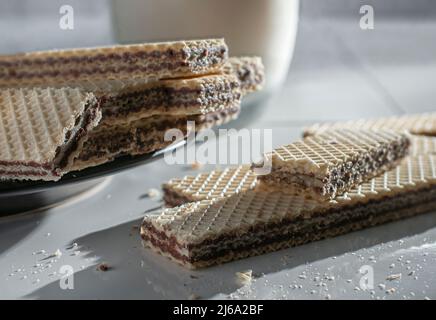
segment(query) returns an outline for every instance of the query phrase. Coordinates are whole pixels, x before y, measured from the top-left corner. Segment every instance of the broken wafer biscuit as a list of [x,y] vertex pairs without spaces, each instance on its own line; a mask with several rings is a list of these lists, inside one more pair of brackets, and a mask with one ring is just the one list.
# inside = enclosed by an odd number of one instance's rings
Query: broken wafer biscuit
[[261,90],[264,84],[265,80],[264,67],[262,61],[260,57],[230,57],[224,66],[223,71],[225,74],[234,75],[237,77],[240,84],[241,90],[243,95],[253,92]]
[[62,175],[69,170],[75,157],[79,154],[89,131],[96,126],[101,117],[101,114],[96,97],[92,94],[75,89],[63,88],[65,89],[10,89],[0,90],[0,179],[35,180],[58,180]]
[[183,41],[122,45],[103,47],[32,52],[23,54],[0,56],[0,87],[31,86],[37,86],[46,83],[73,81],[126,78],[140,78],[152,81],[163,78],[186,77],[219,72],[228,57],[228,49],[223,39],[207,39],[201,40]]
[[234,119],[238,116],[240,109],[239,105],[219,111],[213,112],[203,115],[165,116],[155,116],[135,121],[126,126],[102,128],[97,127],[92,133],[86,142],[82,152],[74,162],[73,170],[78,170],[112,161],[117,157],[125,155],[136,155],[150,153],[164,148],[179,141],[165,140],[165,133],[171,129],[178,129],[180,133],[185,137],[188,133],[188,129],[187,125],[189,121],[195,122],[195,127],[191,130],[198,132],[216,125],[220,125]]
[[410,140],[406,134],[388,131],[354,130],[343,129],[339,130],[328,131],[323,134],[315,136],[274,149],[271,153],[266,155],[266,159],[271,159],[271,173],[259,176],[262,186],[267,189],[279,189],[284,192],[295,193],[302,193],[315,199],[331,199],[349,190],[353,187],[395,166],[399,160],[406,156],[409,150]]
[[146,216],[141,227],[141,236],[145,246],[189,268],[200,268],[274,251],[334,236],[427,212],[436,209],[436,155],[429,154],[413,157],[407,157],[395,168],[353,189],[334,201],[322,202],[307,198],[303,195],[289,194],[278,192],[267,192],[255,189],[231,194],[227,197],[210,199],[188,203],[178,207],[163,210],[160,214]]
[[[214,170],[210,172],[204,172],[194,176],[186,176],[182,178],[174,178],[162,185],[164,194],[163,198],[167,207],[175,207],[190,202],[233,196],[234,194],[257,188],[259,190],[257,176],[246,164],[241,166],[227,168],[223,170]],[[411,136],[411,155],[416,156],[423,156],[436,154],[436,138],[423,136]]]
[[413,134],[422,135],[436,136],[436,113],[425,113],[421,114],[414,114],[388,117],[373,119],[363,119],[346,121],[342,122],[322,123],[315,124],[305,129],[303,134],[305,137],[323,133],[324,132],[330,130],[347,128],[348,129],[380,130],[385,130],[408,131]]

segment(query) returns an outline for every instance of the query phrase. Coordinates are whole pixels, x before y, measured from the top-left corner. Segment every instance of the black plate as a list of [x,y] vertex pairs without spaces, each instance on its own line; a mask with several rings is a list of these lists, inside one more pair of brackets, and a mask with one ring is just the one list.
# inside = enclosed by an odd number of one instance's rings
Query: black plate
[[58,181],[22,181],[0,182],[0,201],[3,197],[16,196],[43,191],[57,187],[79,183],[103,177],[131,168],[156,160],[162,157],[164,153],[175,149],[186,144],[186,141],[181,141],[178,143],[174,144],[162,150],[149,154],[134,156],[122,156],[111,162],[79,171],[69,173],[65,175]]
[[115,173],[160,159],[165,153],[173,150],[186,144],[185,140],[154,153],[136,156],[126,156],[120,157],[109,163],[85,169],[81,171],[73,172],[67,174],[58,181],[54,182],[40,181],[24,181],[0,182],[0,217],[21,213],[54,206],[71,198],[81,194],[95,187],[105,180],[104,178]]

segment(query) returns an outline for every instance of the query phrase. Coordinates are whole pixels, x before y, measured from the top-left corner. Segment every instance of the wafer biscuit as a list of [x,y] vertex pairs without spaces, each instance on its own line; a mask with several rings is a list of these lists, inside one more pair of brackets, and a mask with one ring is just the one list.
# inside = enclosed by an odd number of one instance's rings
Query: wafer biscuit
[[220,125],[234,119],[238,116],[240,109],[238,105],[233,107],[203,115],[167,116],[155,116],[135,121],[128,126],[123,126],[103,128],[96,128],[85,143],[83,150],[74,163],[73,169],[78,170],[112,161],[117,157],[125,155],[134,155],[145,154],[165,148],[176,141],[165,141],[165,133],[171,129],[178,129],[182,135],[186,136],[188,132],[187,122],[195,122],[194,132],[198,132],[216,125]]
[[173,116],[195,114],[204,114],[222,110],[233,106],[241,102],[242,95],[239,80],[233,75],[210,75],[196,78],[173,80],[164,80],[157,82],[147,84],[137,87],[127,87],[122,91],[118,93],[109,95],[107,94],[101,95],[102,99],[102,106],[103,118],[100,126],[111,126],[127,124],[138,119],[150,117],[156,115],[169,115]]
[[373,119],[361,119],[342,122],[322,123],[315,124],[309,127],[304,129],[303,134],[305,137],[322,133],[329,130],[348,128],[348,129],[387,130],[408,131],[413,134],[422,135],[436,136],[436,113],[425,113],[421,114],[414,114],[388,117]]
[[[249,187],[245,192],[236,192],[228,196],[188,203],[178,207],[163,210],[160,214],[146,216],[141,227],[141,234],[144,245],[189,268],[199,268],[278,250],[338,235],[387,222],[409,217],[436,209],[436,154],[407,157],[395,168],[353,189],[334,201],[322,202],[307,198],[303,195],[289,194],[278,192],[267,192]],[[239,185],[244,185],[240,179]],[[228,173],[227,176],[236,177]]]
[[65,89],[10,89],[0,90],[0,179],[58,180],[63,174],[68,171],[74,159],[81,150],[89,131],[96,126],[101,117],[101,113],[96,99],[93,94],[83,92],[77,89],[63,88]]
[[436,137],[412,135],[411,138],[411,155],[436,154]]
[[200,40],[122,45],[106,47],[45,51],[4,56],[0,56],[0,87],[25,86],[33,86],[60,81],[73,81],[126,78],[139,78],[153,80],[165,78],[183,77],[218,72],[222,67],[228,56],[228,49],[223,39]]
[[175,178],[163,184],[162,187],[164,193],[163,197],[167,207],[174,207],[185,203],[231,196],[237,193],[246,191],[254,188],[257,183],[257,176],[250,168],[250,166],[245,165],[240,167],[227,168],[223,171],[217,170],[200,174],[196,176],[186,176],[180,179]]
[[223,71],[225,74],[229,74],[236,75],[240,83],[241,89],[243,95],[253,92],[261,90],[264,84],[265,80],[264,67],[262,61],[260,57],[230,57],[227,62],[224,66]]
[[277,188],[290,193],[303,193],[308,197],[316,199],[330,199],[347,191],[354,186],[371,178],[396,165],[398,160],[402,159],[408,152],[410,141],[407,135],[389,131],[376,131],[366,130],[356,131],[345,129],[328,131],[321,135],[314,136],[273,150],[271,154],[266,155],[267,159],[271,159],[272,169],[270,174],[263,175],[258,178],[264,187],[273,189]]
[[[182,178],[174,178],[162,185],[164,193],[163,198],[167,207],[174,207],[185,203],[232,196],[237,193],[243,192],[254,189],[258,190],[262,190],[262,186],[258,184],[257,175],[246,165],[228,168],[222,170],[217,170],[201,173],[196,176],[186,176]],[[411,136],[411,156],[422,156],[436,154],[436,138],[423,136]]]

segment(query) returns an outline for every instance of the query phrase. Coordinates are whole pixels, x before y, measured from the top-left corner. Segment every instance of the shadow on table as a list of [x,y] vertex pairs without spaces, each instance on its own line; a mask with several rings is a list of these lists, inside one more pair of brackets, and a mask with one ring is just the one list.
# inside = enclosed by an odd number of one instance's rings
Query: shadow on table
[[321,241],[260,256],[246,259],[198,271],[191,271],[177,265],[165,258],[148,250],[142,248],[138,230],[131,227],[140,224],[141,220],[134,221],[82,237],[74,241],[90,250],[89,256],[100,256],[99,262],[105,261],[110,268],[107,272],[98,271],[95,265],[74,274],[75,290],[61,290],[57,281],[39,289],[25,298],[50,299],[186,299],[193,295],[202,298],[211,298],[220,294],[228,294],[234,292],[241,286],[235,277],[236,272],[251,269],[255,275],[269,274],[293,268],[305,264],[355,251],[363,248],[367,248],[383,243],[422,233],[436,225],[436,213],[431,213],[413,218]]
[[25,238],[31,233],[39,226],[40,222],[45,217],[41,216],[37,220],[32,217],[27,216],[23,216],[18,218],[6,217],[0,217],[0,255],[4,252],[13,248],[17,244]]

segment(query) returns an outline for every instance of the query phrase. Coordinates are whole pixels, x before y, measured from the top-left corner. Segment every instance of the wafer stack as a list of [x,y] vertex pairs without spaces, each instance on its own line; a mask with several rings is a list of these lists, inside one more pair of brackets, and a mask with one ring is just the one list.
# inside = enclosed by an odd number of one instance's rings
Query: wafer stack
[[135,155],[153,152],[167,146],[172,142],[164,140],[165,132],[170,129],[178,129],[187,135],[187,121],[195,121],[197,131],[228,122],[239,115],[241,99],[247,94],[261,89],[264,81],[264,72],[260,57],[228,57],[228,49],[223,39],[209,39],[204,40],[128,45],[94,48],[47,51],[8,56],[0,56],[0,88],[25,88],[29,90],[36,88],[52,88],[62,90],[62,88],[76,88],[84,92],[91,92],[100,106],[102,114],[101,122],[88,134],[80,153],[76,154],[69,170],[79,170],[104,163],[124,155]]
[[88,81],[132,78],[150,80],[156,80],[164,78],[187,77],[204,74],[219,72],[228,55],[228,49],[223,39],[208,39],[204,40],[167,42],[159,43],[152,43],[90,48],[44,51],[4,56],[0,56],[0,87],[23,86],[46,86],[52,83],[63,82]]
[[412,155],[406,157],[395,167],[351,189],[347,192],[331,201],[322,201],[308,197],[303,193],[292,194],[268,190],[260,186],[259,179],[249,166],[245,166],[207,173],[202,173],[195,177],[190,176],[180,179],[174,179],[163,185],[164,198],[167,205],[174,208],[166,209],[159,214],[146,216],[140,229],[144,245],[188,268],[200,268],[286,248],[372,226],[420,214],[436,209],[436,154],[426,146],[434,144],[434,138],[420,137],[412,137]]

